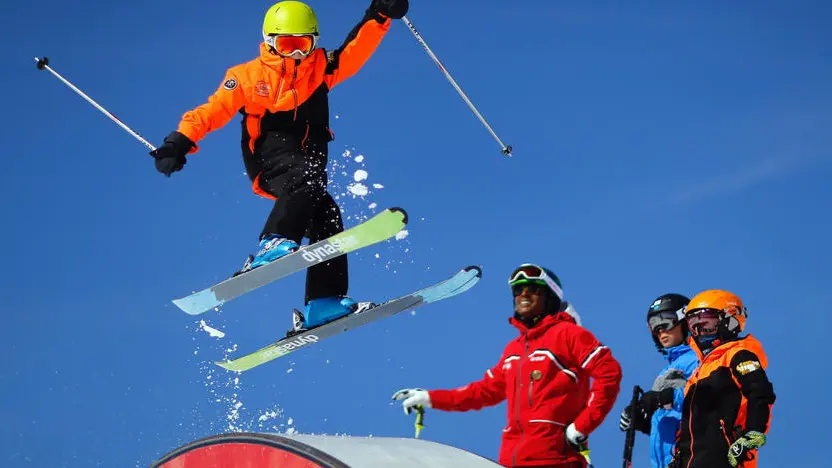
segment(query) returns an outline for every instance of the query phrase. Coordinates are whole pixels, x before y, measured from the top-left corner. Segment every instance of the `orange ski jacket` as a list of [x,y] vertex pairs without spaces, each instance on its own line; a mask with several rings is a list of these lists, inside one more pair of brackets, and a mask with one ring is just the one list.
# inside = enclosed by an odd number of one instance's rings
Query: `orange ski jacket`
[[[731,468],[727,457],[730,445],[747,430],[768,433],[771,415],[771,408],[776,398],[771,384],[765,373],[768,363],[760,341],[749,335],[720,345],[704,356],[691,338],[690,345],[700,357],[701,365],[686,383],[682,420],[676,447],[680,468]],[[742,464],[742,468],[755,468],[757,464],[756,457]]]
[[331,52],[319,47],[303,60],[284,58],[270,51],[266,43],[261,43],[259,57],[228,69],[222,83],[207,102],[183,114],[177,130],[196,144],[188,153],[196,153],[199,149],[198,142],[211,132],[224,126],[239,112],[242,116],[242,148],[244,161],[249,176],[255,183],[254,190],[258,193],[256,179],[262,168],[262,162],[258,157],[258,149],[264,137],[270,132],[275,131],[292,133],[304,149],[308,139],[314,138],[325,143],[333,139],[329,124],[328,92],[337,85],[357,73],[372,55],[389,29],[390,19],[368,9],[361,21],[356,25],[339,48]]

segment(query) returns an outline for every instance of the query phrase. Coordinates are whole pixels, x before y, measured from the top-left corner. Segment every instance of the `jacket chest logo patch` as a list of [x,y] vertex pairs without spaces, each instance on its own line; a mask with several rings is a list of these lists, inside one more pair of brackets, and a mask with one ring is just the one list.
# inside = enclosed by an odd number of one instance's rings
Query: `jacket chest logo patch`
[[533,370],[531,374],[531,378],[535,381],[539,381],[542,377],[542,372],[539,370]]
[[528,359],[532,362],[538,362],[543,361],[547,359],[547,356],[540,354],[534,354]]
[[271,89],[269,84],[263,81],[258,81],[255,85],[255,93],[260,96],[269,97]]
[[737,372],[741,374],[741,375],[745,375],[751,372],[758,370],[761,366],[758,361],[749,360],[739,363],[736,367]]

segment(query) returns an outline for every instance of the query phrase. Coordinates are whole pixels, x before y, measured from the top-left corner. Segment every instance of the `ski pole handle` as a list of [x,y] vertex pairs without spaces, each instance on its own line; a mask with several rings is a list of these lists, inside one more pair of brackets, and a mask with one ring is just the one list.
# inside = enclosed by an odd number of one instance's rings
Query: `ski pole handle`
[[[623,468],[631,468],[632,464],[632,454],[635,438],[635,424],[631,422],[630,427],[627,429],[626,434],[623,458]],[[641,388],[636,384],[633,389],[633,392],[630,404],[631,412],[634,412],[643,392]]]
[[417,414],[415,422],[415,438],[419,438],[421,430],[425,427],[424,426],[425,408],[421,405],[417,405],[413,408],[416,410]]
[[157,150],[154,146],[130,128],[108,111],[67,80],[50,67],[48,57],[39,58],[35,57],[38,70],[47,70],[100,111],[147,147],[150,151]]
[[429,47],[425,41],[406,16],[401,18],[418,41],[423,47],[461,97],[502,148],[502,153],[509,157],[512,157],[512,146],[504,144],[470,100],[437,57]]

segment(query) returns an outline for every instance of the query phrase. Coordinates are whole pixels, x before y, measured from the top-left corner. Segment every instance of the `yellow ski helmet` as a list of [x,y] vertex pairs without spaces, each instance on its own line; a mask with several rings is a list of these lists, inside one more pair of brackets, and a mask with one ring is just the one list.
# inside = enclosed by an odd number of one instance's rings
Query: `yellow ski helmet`
[[[279,54],[287,56],[298,54],[305,57],[316,47],[319,37],[318,21],[312,8],[301,1],[288,0],[278,2],[270,7],[266,12],[263,24],[263,38],[267,45],[276,50]],[[276,43],[279,37],[297,37],[302,38],[306,36],[310,38],[308,46],[304,46],[292,51],[285,51]],[[294,44],[298,42],[289,42]]]

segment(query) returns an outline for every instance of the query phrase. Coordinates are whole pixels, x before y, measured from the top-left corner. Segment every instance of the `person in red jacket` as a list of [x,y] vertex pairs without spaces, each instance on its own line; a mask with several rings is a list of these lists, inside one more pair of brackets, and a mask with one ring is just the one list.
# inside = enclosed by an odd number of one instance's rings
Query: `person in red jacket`
[[446,390],[402,389],[393,395],[393,400],[401,400],[406,414],[419,405],[445,411],[461,411],[476,410],[507,400],[507,425],[503,430],[498,462],[506,467],[584,467],[587,463],[580,451],[588,447],[587,438],[604,420],[612,408],[619,392],[622,375],[621,367],[610,351],[589,331],[578,324],[577,316],[564,297],[560,280],[549,270],[533,264],[524,264],[512,273],[509,281],[514,299],[514,315],[508,319],[521,333],[506,346],[498,362],[486,372],[481,380],[453,389]]

